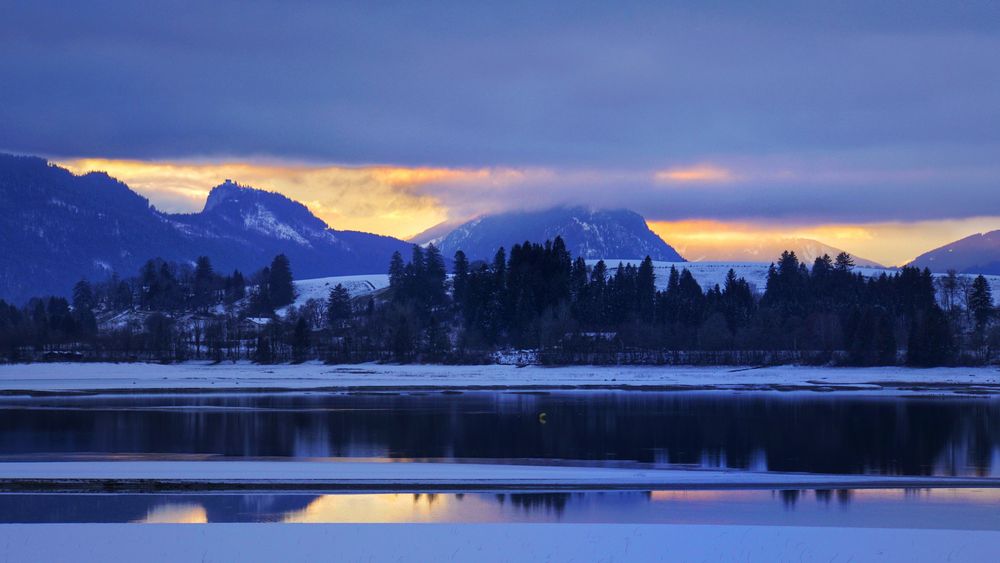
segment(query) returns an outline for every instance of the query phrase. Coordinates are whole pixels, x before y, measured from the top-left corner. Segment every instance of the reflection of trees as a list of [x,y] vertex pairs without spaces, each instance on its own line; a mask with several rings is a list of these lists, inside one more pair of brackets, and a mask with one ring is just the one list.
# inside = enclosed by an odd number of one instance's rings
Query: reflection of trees
[[[846,505],[850,503],[854,492],[849,489],[817,489],[813,491],[817,501],[823,504],[830,504],[835,495],[838,504],[842,505]],[[790,489],[788,490],[773,491],[772,495],[776,494],[780,499],[785,508],[792,509],[797,503],[808,492],[804,490],[798,490]]]
[[794,508],[794,507],[798,500],[800,495],[800,491],[792,489],[793,490],[783,490],[777,491],[783,504],[787,508]]
[[[665,457],[671,463],[699,465],[713,458],[730,467],[749,468],[763,455],[769,470],[849,473],[866,471],[891,474],[963,473],[968,465],[987,473],[1000,440],[1000,405],[993,401],[753,395],[638,392],[634,393],[559,393],[524,395],[505,393],[426,394],[280,395],[261,397],[125,397],[74,399],[39,399],[37,404],[81,406],[76,410],[4,409],[0,412],[0,453],[66,452],[135,452],[219,454],[234,456],[294,456],[301,452],[333,456],[388,456],[398,458],[549,458],[594,460],[615,459],[651,462]],[[538,423],[537,412],[547,412],[545,425]]]
[[554,514],[558,517],[562,515],[568,502],[572,498],[572,493],[512,493],[508,495],[511,505],[528,513],[541,511]]
[[415,493],[412,495],[413,499],[413,504],[415,505],[420,503],[421,499],[425,500],[428,506],[432,506],[438,497],[438,493]]

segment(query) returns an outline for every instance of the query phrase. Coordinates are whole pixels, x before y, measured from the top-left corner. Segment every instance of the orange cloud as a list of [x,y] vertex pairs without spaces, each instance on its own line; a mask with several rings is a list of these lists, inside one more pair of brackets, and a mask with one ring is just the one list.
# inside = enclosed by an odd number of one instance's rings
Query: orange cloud
[[717,183],[733,181],[735,178],[730,170],[720,167],[707,164],[700,164],[689,167],[684,167],[672,168],[656,172],[654,177],[657,181],[667,183]]

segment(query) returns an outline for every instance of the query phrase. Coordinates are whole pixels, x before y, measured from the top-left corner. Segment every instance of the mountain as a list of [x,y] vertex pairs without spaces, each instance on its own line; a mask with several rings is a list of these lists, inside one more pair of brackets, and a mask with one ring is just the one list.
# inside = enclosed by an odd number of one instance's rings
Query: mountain
[[384,272],[393,251],[408,252],[409,244],[394,238],[358,232],[333,230],[301,204],[276,193],[246,187],[227,181],[212,190],[201,213],[171,214],[161,212],[121,182],[101,172],[77,176],[40,158],[0,155],[0,294],[0,298],[19,303],[32,295],[67,294],[78,279],[104,279],[113,272],[131,276],[150,257],[189,263],[202,254],[210,257],[217,270],[224,272],[237,268],[250,273],[269,263],[276,254],[286,253],[298,278]]
[[[834,259],[843,250],[812,239],[800,238],[771,238],[763,237],[756,240],[751,244],[737,248],[729,246],[724,247],[711,244],[700,244],[696,242],[675,245],[678,250],[691,261],[730,261],[771,262],[776,261],[783,251],[787,250],[795,252],[799,260],[809,265],[817,258],[827,254]],[[883,268],[884,266],[874,261],[850,253],[857,266]]]
[[454,230],[462,225],[463,221],[446,221],[437,224],[407,239],[408,242],[422,246],[425,246],[432,243],[438,246],[444,238]]
[[684,261],[677,252],[649,229],[643,217],[629,210],[590,210],[580,207],[561,207],[541,211],[527,212],[512,212],[484,216],[460,225],[445,236],[440,237],[437,245],[445,256],[450,257],[461,248],[471,260],[479,259],[490,260],[501,245],[509,250],[512,245],[526,241],[539,242],[561,236],[572,254],[586,258],[640,259],[648,255],[655,260],[670,261]]
[[920,255],[910,263],[921,268],[927,267],[934,272],[945,272],[949,270],[955,270],[960,273],[1000,275],[1000,230],[995,230],[990,232],[975,234]]

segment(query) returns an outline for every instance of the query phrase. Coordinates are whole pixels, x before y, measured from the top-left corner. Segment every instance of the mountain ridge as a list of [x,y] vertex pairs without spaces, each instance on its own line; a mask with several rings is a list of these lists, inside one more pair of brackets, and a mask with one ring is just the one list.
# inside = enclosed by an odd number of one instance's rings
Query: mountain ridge
[[490,260],[498,248],[503,247],[509,250],[512,245],[527,241],[540,242],[561,236],[570,252],[586,259],[612,256],[640,259],[648,255],[655,260],[684,261],[683,257],[648,227],[644,218],[632,211],[624,209],[609,209],[594,210],[579,206],[561,206],[538,211],[515,211],[481,216],[461,224],[443,236],[439,236],[437,246],[446,257],[461,249],[472,260]]
[[965,237],[926,252],[914,259],[910,264],[921,268],[926,267],[935,272],[945,272],[949,270],[954,270],[960,273],[979,274],[1000,274],[1000,229],[982,233],[978,233]]
[[250,273],[267,264],[278,253],[287,254],[298,277],[312,277],[384,272],[393,251],[407,251],[411,245],[393,237],[332,229],[304,205],[278,193],[240,185],[229,180],[212,189],[201,212],[176,215],[159,211],[144,197],[102,171],[76,175],[41,158],[0,154],[0,209],[11,210],[0,214],[0,246],[9,249],[0,265],[0,298],[17,302],[41,294],[66,295],[79,278],[102,279],[114,272],[130,276],[148,259],[155,257],[188,264],[201,255],[209,256],[219,271],[238,269]]

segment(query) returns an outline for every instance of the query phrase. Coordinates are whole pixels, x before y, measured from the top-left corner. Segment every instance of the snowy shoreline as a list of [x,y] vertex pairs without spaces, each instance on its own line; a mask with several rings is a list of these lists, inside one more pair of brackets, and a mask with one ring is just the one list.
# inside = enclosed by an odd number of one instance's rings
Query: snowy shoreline
[[826,392],[874,395],[956,396],[975,397],[1000,395],[1000,370],[996,367],[974,367],[918,369],[902,367],[859,368],[787,366],[751,368],[732,366],[575,366],[559,367],[496,365],[467,366],[375,364],[328,365],[316,362],[294,365],[271,365],[189,362],[169,365],[137,363],[45,363],[0,365],[0,396],[119,394],[124,393],[309,392],[452,390],[604,390]]
[[686,469],[663,469],[414,462],[332,461],[227,461],[110,461],[10,462],[0,463],[0,491],[109,491],[124,492],[275,490],[371,491],[518,490],[671,490],[694,489],[815,489],[902,488],[1000,488],[1000,479],[918,476],[848,475]]
[[0,546],[10,560],[100,562],[118,560],[157,562],[188,561],[442,561],[616,561],[620,560],[707,561],[995,561],[1000,532],[945,529],[910,529],[783,526],[615,524],[262,524],[0,524]]

